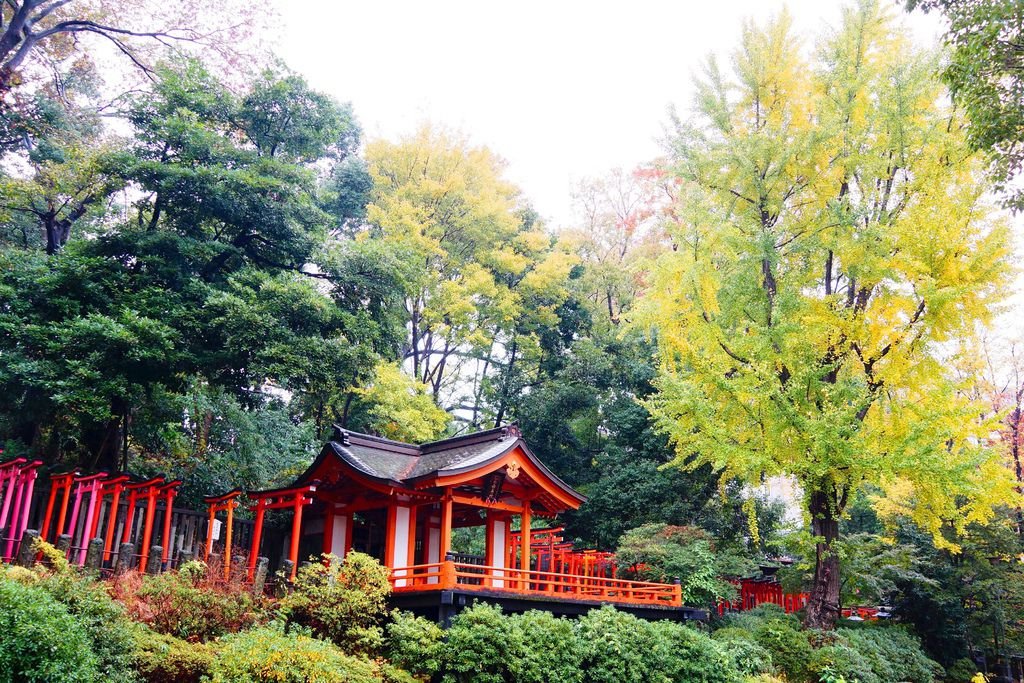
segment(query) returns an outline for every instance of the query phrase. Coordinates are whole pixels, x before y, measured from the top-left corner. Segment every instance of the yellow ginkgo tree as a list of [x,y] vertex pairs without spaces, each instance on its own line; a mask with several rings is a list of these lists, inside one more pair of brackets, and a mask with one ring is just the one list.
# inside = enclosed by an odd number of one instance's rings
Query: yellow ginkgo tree
[[678,466],[712,465],[730,476],[755,484],[777,474],[791,476],[800,484],[816,545],[815,576],[805,623],[830,628],[839,615],[839,520],[860,485],[870,482],[895,491],[889,503],[933,533],[938,543],[950,544],[941,531],[988,519],[994,505],[1011,502],[1015,493],[1000,453],[990,444],[991,429],[950,370],[953,351],[987,319],[1007,283],[1010,248],[1006,225],[988,206],[981,164],[965,143],[964,122],[948,104],[937,75],[936,56],[914,51],[876,1],[866,0],[844,11],[840,25],[814,47],[801,45],[784,13],[761,28],[747,23],[728,71],[709,62],[691,117],[675,120],[669,164],[680,185],[669,229],[673,246],[651,264],[650,284],[636,315],[658,338],[662,361],[657,393],[649,408],[674,441]]
[[408,335],[402,351],[402,364],[417,381],[425,385],[435,402],[476,428],[502,423],[523,372],[538,361],[537,329],[558,323],[557,310],[568,296],[567,280],[575,258],[544,229],[534,213],[523,203],[518,189],[503,178],[504,162],[486,148],[473,146],[464,138],[448,131],[426,126],[397,142],[378,141],[367,146],[367,161],[375,185],[367,210],[368,236],[378,239],[403,262],[403,294]]

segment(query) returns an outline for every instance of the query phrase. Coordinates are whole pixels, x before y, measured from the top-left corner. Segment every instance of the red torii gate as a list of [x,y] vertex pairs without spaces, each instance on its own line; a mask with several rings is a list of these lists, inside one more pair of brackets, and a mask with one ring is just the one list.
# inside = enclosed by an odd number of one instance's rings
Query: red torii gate
[[48,540],[51,521],[58,493],[62,494],[62,500],[57,519],[56,532],[58,536],[62,533],[66,519],[66,514],[70,503],[71,491],[74,481],[81,473],[76,470],[50,475],[50,490],[40,536],[41,540]]
[[173,511],[173,502],[183,481],[181,480],[175,480],[166,483],[158,489],[157,495],[164,499],[164,513],[163,526],[161,540],[163,548],[161,560],[164,565],[168,562],[173,542],[171,535],[171,526]]
[[69,560],[80,565],[83,565],[93,523],[98,516],[99,491],[108,475],[104,472],[74,478],[75,487],[74,491],[75,501],[72,509],[72,513],[66,533],[74,537],[83,499],[88,496],[85,521],[83,526],[77,560],[73,559],[75,554],[73,550],[69,550]]
[[256,515],[249,557],[248,575],[251,581],[254,575],[256,562],[260,547],[265,510],[293,509],[292,531],[288,558],[292,563],[290,579],[295,580],[297,568],[302,515],[302,508],[314,502],[310,495],[316,491],[316,486],[311,484],[292,488],[249,492],[246,496],[255,501],[255,505],[250,508]]
[[146,500],[146,507],[142,541],[139,550],[139,567],[144,570],[148,559],[149,547],[152,536],[156,499],[165,480],[164,476],[157,476],[147,480],[125,485],[124,490],[128,492],[128,501],[121,543],[126,543],[130,541],[136,506],[140,500]]
[[242,489],[234,489],[228,493],[217,496],[208,496],[203,499],[208,506],[209,515],[208,520],[204,559],[208,561],[212,551],[213,541],[213,532],[216,513],[223,511],[227,512],[224,555],[224,580],[230,579],[232,527],[234,509],[239,505],[237,498],[243,494]]
[[[111,556],[111,550],[116,529],[121,494],[125,486],[130,480],[129,475],[119,475],[104,481],[98,493],[98,497],[101,505],[106,496],[112,496],[105,522],[106,526],[106,532],[104,538],[104,545],[103,560],[108,561]],[[97,514],[93,521],[93,525],[88,538],[93,539],[98,532],[100,516]]]
[[8,536],[3,557],[9,559],[13,556],[13,549],[27,527],[35,481],[38,476],[38,469],[43,463],[38,460],[28,461],[24,458],[17,458],[0,465],[0,489],[6,480],[7,486],[0,509],[0,529],[8,528]]

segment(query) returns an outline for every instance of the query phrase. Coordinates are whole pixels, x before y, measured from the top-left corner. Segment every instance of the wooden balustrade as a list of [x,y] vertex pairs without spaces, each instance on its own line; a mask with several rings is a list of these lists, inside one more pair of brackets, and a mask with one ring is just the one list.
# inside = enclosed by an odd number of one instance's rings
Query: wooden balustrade
[[529,595],[535,597],[548,597],[559,600],[582,600],[614,603],[682,607],[681,588],[678,584],[666,584],[570,574],[549,571],[487,566],[451,561],[396,568],[390,573],[390,581],[396,593],[438,590],[494,591]]

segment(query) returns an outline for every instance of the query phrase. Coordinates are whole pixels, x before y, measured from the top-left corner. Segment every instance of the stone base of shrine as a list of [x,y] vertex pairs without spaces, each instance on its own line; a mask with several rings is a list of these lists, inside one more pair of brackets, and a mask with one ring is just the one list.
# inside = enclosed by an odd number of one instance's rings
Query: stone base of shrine
[[499,605],[505,613],[520,613],[531,610],[542,610],[558,616],[575,617],[584,615],[591,610],[600,608],[604,604],[612,604],[616,609],[646,620],[703,621],[708,619],[708,611],[689,607],[625,604],[597,600],[575,599],[555,599],[540,595],[529,595],[511,591],[477,589],[469,591],[455,589],[450,590],[406,591],[393,593],[388,600],[392,607],[434,620],[438,623],[447,626],[455,615],[476,602],[480,602]]

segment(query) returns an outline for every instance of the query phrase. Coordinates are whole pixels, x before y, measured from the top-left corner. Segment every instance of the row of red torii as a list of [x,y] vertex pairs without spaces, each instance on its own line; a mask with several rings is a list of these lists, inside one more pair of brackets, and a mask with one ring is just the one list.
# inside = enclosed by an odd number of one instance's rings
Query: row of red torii
[[[172,512],[182,481],[161,476],[135,480],[130,475],[101,472],[82,475],[78,470],[49,474],[49,491],[38,537],[51,542],[61,536],[69,537],[68,560],[77,565],[84,565],[88,540],[102,540],[102,560],[108,563],[117,551],[116,543],[131,543],[135,515],[141,510],[142,534],[138,541],[140,568],[148,565],[150,548],[160,547],[162,564],[167,565],[172,545],[171,536]],[[215,521],[221,513],[226,517],[221,547],[225,577],[230,576],[235,559],[233,543],[234,513],[245,497],[255,518],[248,550],[247,576],[251,580],[256,569],[266,511],[290,510],[292,514],[288,559],[293,579],[299,559],[299,541],[304,507],[312,503],[316,485],[308,485],[290,488],[246,492],[236,489],[222,495],[206,497],[208,519],[203,552],[207,560],[214,551]],[[0,535],[0,557],[10,562],[28,526],[30,506],[42,461],[17,458],[0,464],[0,529],[7,532]],[[537,564],[569,574],[591,577],[614,577],[616,572],[613,553],[590,550],[578,551],[561,537],[562,527],[536,530],[531,537],[531,556]],[[505,564],[511,567],[521,553],[522,531],[513,531],[510,535]],[[163,515],[162,529],[154,529],[158,511]],[[115,537],[119,521],[121,528],[120,538]],[[118,517],[123,502],[124,516]]]
[[[63,535],[69,538],[67,553],[70,562],[82,566],[85,561],[88,542],[94,539],[102,540],[102,560],[107,563],[117,551],[117,544],[130,543],[138,546],[138,567],[147,567],[151,548],[160,547],[162,565],[167,566],[172,546],[171,527],[174,502],[182,484],[180,479],[169,480],[163,476],[136,479],[126,474],[101,472],[84,474],[76,470],[49,474],[49,489],[38,537],[51,543]],[[0,559],[11,561],[28,527],[33,496],[43,462],[20,457],[0,463]],[[254,571],[261,540],[264,515],[267,510],[290,509],[294,511],[291,551],[289,557],[294,571],[298,558],[298,529],[301,524],[303,506],[313,502],[309,495],[316,487],[309,485],[292,489],[250,492],[246,494],[256,519],[249,555],[249,579]],[[208,558],[213,551],[215,520],[217,513],[226,512],[227,518],[224,546],[224,568],[226,577],[231,570],[233,515],[243,493],[240,489],[226,495],[206,497],[208,520],[203,554]],[[142,514],[141,536],[135,538],[135,514]],[[154,528],[158,512],[162,513],[162,529]],[[115,536],[120,525],[120,538]]]

